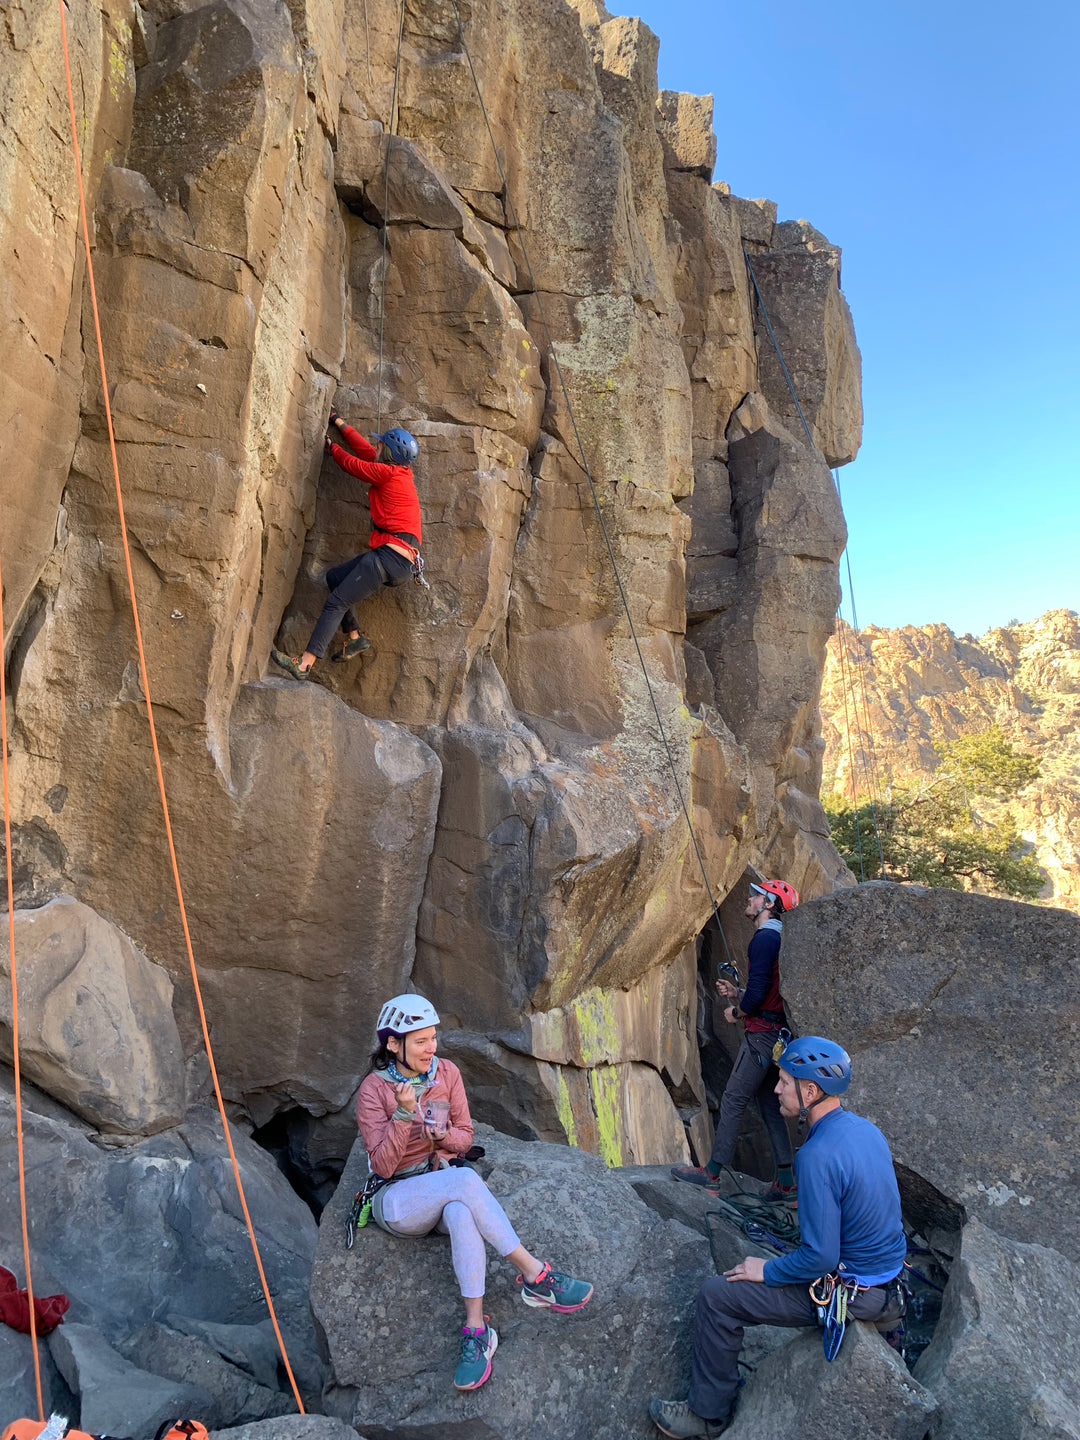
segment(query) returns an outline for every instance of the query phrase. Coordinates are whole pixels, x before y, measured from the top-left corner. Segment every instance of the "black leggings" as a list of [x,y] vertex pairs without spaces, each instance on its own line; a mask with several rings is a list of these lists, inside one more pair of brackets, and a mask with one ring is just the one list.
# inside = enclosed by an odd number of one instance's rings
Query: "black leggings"
[[328,570],[324,578],[330,593],[305,649],[317,658],[323,656],[339,624],[346,634],[360,628],[353,606],[383,586],[398,586],[407,582],[413,575],[412,561],[387,545],[383,545]]

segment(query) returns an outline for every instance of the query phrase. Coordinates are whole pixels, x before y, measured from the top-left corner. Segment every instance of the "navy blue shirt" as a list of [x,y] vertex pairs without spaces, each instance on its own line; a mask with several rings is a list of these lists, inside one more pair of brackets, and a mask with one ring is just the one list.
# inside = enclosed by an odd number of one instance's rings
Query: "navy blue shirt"
[[747,986],[739,1001],[739,1009],[753,1021],[745,1028],[752,1030],[775,1028],[779,1021],[764,1019],[758,1015],[764,1008],[775,1015],[783,1012],[784,1004],[779,987],[779,960],[783,927],[779,920],[770,917],[757,928],[748,946],[748,975]]
[[902,1229],[900,1199],[888,1143],[880,1130],[870,1121],[839,1108],[820,1117],[796,1155],[794,1169],[798,1187],[798,1214],[802,1244],[789,1254],[769,1260],[764,1267],[765,1283],[775,1285],[809,1281],[842,1268],[845,1274],[862,1285],[881,1284],[900,1273],[906,1254],[906,1240]]

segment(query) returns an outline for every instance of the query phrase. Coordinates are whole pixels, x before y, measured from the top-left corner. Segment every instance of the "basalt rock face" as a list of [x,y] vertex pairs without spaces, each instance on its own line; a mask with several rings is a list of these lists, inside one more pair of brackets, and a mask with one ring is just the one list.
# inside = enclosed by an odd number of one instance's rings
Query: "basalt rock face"
[[[390,0],[177,5],[155,0],[71,22],[98,299],[142,634],[191,932],[226,1094],[262,1125],[284,1110],[340,1111],[360,1078],[379,1000],[411,984],[436,1000],[484,1112],[520,1134],[576,1140],[615,1161],[680,1159],[706,1137],[687,945],[749,864],[768,865],[811,895],[847,883],[817,805],[816,703],[845,528],[825,462],[843,463],[859,443],[858,356],[839,284],[839,253],[814,231],[714,183],[710,101],[656,91],[657,39],[639,21],[553,0],[462,6],[465,33],[499,150],[496,162],[451,5],[406,6],[395,94],[399,7]],[[34,905],[66,891],[96,909],[177,980],[177,1023],[189,1055],[197,1038],[153,771],[116,512],[101,384],[79,251],[55,40],[45,20],[15,20],[3,34],[4,164],[24,202],[0,216],[1,323],[22,355],[15,421],[0,439],[7,515],[2,536],[22,900]],[[362,489],[321,455],[330,403],[365,431],[405,424],[421,444],[417,469],[430,591],[407,585],[364,603],[371,653],[351,666],[319,665],[316,685],[267,676],[269,646],[301,647],[322,601],[325,567],[364,549],[369,527]],[[796,378],[819,454],[797,428],[747,280],[745,248]],[[707,886],[681,810],[680,790],[694,817]],[[607,551],[610,542],[637,637],[631,634]]]
[[1007,1238],[1054,1247],[1075,1261],[1078,1255],[1077,1103],[1072,1082],[1080,1061],[1075,965],[1080,949],[1080,919],[1071,913],[982,896],[876,882],[798,907],[784,928],[784,991],[794,1022],[802,1034],[827,1034],[852,1055],[851,1107],[876,1122],[887,1133],[904,1191],[917,1181]]

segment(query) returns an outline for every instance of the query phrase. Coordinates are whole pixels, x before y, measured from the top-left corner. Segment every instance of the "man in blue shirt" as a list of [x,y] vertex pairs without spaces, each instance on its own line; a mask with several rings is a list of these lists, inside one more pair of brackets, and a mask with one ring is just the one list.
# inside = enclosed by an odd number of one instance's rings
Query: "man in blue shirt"
[[848,1303],[848,1315],[890,1329],[904,1310],[899,1281],[906,1253],[899,1194],[887,1140],[874,1124],[843,1109],[839,1097],[850,1084],[851,1062],[843,1048],[821,1037],[804,1037],[789,1044],[779,1059],[780,1078],[776,1088],[782,1115],[809,1123],[810,1131],[794,1162],[799,1187],[801,1244],[790,1253],[767,1261],[749,1256],[723,1275],[706,1280],[699,1291],[694,1324],[692,1375],[688,1401],[651,1401],[649,1414],[662,1432],[679,1440],[720,1435],[730,1422],[739,1383],[737,1363],[745,1324],[772,1324],[800,1327],[816,1324],[818,1311],[807,1290],[813,1281],[830,1274],[858,1288]]

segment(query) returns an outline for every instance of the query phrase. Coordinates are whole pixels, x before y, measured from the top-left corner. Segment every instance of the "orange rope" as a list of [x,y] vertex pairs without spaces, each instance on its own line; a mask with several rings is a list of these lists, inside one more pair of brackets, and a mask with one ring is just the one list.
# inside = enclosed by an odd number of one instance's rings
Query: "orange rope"
[[12,1034],[19,1188],[24,1265],[29,1308],[30,1332],[39,1420],[45,1423],[31,1271],[27,1216],[21,1097],[18,994],[16,969],[12,853],[10,812],[6,700],[5,631],[4,627],[2,575],[0,573],[0,751],[2,755],[2,775],[10,968],[10,980],[12,999]]
[[103,401],[115,484],[118,513],[138,652],[141,681],[144,695],[171,865],[190,970],[212,1080],[241,1206],[266,1303],[296,1403],[301,1414],[306,1413],[288,1357],[268,1285],[235,1154],[213,1054],[195,961],[182,889],[159,750],[134,582],[112,417],[92,260],[66,28],[65,0],[58,1],[75,165],[91,304],[101,375]]

